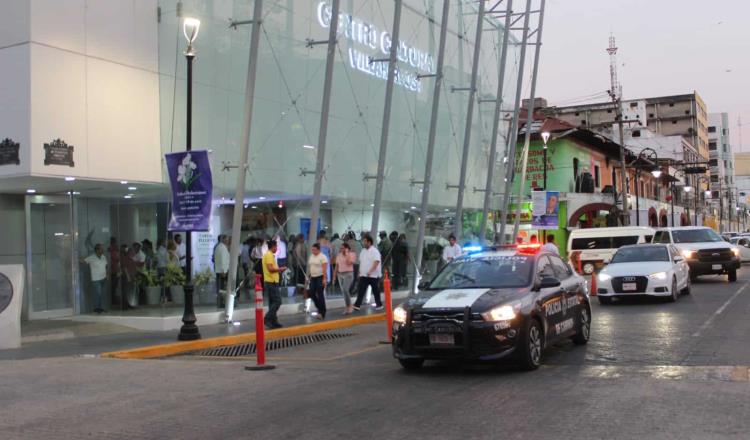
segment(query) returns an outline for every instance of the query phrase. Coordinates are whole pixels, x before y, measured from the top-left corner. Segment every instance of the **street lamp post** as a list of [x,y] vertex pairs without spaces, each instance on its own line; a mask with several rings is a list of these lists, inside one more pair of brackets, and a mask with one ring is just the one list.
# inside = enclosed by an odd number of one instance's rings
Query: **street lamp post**
[[543,142],[543,161],[544,165],[543,172],[543,188],[546,192],[547,184],[547,144],[550,137],[550,132],[545,131],[541,133],[541,135]]
[[[194,310],[192,275],[192,230],[185,231],[186,238],[185,242],[186,248],[186,280],[184,288],[184,310],[182,320],[183,324],[178,335],[178,340],[195,340],[201,338]],[[187,48],[185,52],[185,56],[187,61],[187,84],[186,105],[187,109],[186,118],[186,150],[191,152],[192,146],[192,66],[195,55],[193,48],[193,44],[198,34],[200,26],[200,20],[193,18],[185,18],[183,22],[183,32],[187,41]]]
[[[705,176],[697,176],[695,183],[696,183],[696,191],[694,197],[694,225],[698,227],[698,208],[699,204],[698,204],[701,193],[703,193],[701,190],[701,182],[706,183],[708,186],[709,182]],[[703,221],[705,225],[705,208],[704,211],[704,217]],[[705,193],[703,194],[704,200],[705,205]]]
[[652,175],[657,179],[661,176],[661,171],[658,167],[658,157],[656,151],[650,148],[644,148],[639,154],[637,158],[631,163],[631,167],[635,167],[635,178],[634,182],[635,186],[636,206],[636,226],[640,226],[640,214],[639,199],[640,195],[639,190],[639,181],[640,171],[644,168],[644,164],[649,168],[651,168]]

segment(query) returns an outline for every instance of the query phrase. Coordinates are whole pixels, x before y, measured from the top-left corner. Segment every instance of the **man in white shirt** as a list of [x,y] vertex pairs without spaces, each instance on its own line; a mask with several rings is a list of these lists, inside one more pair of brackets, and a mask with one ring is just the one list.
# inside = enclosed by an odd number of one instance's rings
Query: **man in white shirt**
[[375,310],[382,310],[383,306],[380,297],[379,282],[381,275],[381,254],[373,244],[373,238],[369,235],[365,235],[363,239],[363,248],[360,253],[359,260],[359,264],[360,270],[358,284],[358,294],[353,309],[359,311],[369,285],[374,296],[376,305]]
[[228,242],[228,237],[221,233],[218,238],[218,242],[214,249],[214,254],[213,258],[216,277],[217,301],[218,308],[224,307],[224,299],[221,292],[226,290],[226,285],[229,267],[230,255],[227,244]]
[[104,312],[102,301],[102,296],[107,277],[107,259],[104,255],[104,249],[102,245],[98,243],[95,246],[94,253],[81,261],[89,265],[90,270],[92,287],[92,294],[94,305],[94,313],[100,313]]
[[446,264],[451,262],[462,255],[462,249],[457,243],[455,235],[451,234],[449,237],[449,246],[444,247],[442,254],[442,257]]
[[185,271],[186,267],[186,244],[182,241],[182,237],[179,233],[174,236],[174,240],[177,246],[176,252],[179,259],[179,264],[181,268]]
[[278,266],[287,266],[287,245],[283,238],[280,234],[277,234],[274,239],[277,243],[277,250],[275,254],[277,261]]
[[550,234],[550,235],[547,236],[547,242],[542,246],[542,250],[550,252],[559,255],[559,250],[556,245],[554,241],[555,240],[554,236]]

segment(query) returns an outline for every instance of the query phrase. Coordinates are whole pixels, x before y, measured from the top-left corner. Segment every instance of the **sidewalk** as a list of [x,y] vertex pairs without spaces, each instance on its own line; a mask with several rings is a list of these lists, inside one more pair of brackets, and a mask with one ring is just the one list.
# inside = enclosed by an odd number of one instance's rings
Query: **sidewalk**
[[[16,360],[38,358],[80,356],[95,356],[105,352],[119,351],[154,345],[176,343],[179,331],[140,331],[118,326],[101,326],[101,324],[83,324],[71,321],[58,321],[57,325],[67,328],[74,336],[63,339],[52,337],[34,342],[28,336],[20,349],[0,350],[0,360]],[[251,319],[236,322],[232,324],[219,324],[203,325],[197,321],[203,339],[216,337],[237,335],[255,332],[255,321]],[[299,314],[280,316],[281,323],[287,327],[293,327],[322,322],[307,314]],[[329,309],[328,316],[325,322],[370,315],[376,313],[372,308],[366,306],[359,312],[352,315],[342,315],[343,308]],[[385,324],[383,324],[383,335],[385,335]],[[87,326],[100,326],[95,328]],[[91,335],[95,332],[100,334]]]

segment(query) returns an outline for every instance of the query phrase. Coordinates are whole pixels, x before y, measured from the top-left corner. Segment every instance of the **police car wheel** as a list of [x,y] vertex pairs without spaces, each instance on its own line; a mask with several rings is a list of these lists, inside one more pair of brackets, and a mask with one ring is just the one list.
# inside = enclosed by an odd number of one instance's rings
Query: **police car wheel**
[[399,362],[404,369],[409,370],[416,370],[420,369],[423,365],[425,359],[417,358],[411,358],[407,359],[399,359]]
[[587,307],[582,307],[579,317],[579,327],[576,334],[571,338],[574,344],[579,345],[584,345],[588,342],[590,335],[590,327],[591,323],[589,311]]
[[599,304],[604,305],[608,305],[612,303],[612,299],[611,297],[597,296]]
[[525,337],[521,344],[519,355],[520,366],[526,370],[535,370],[541,365],[543,342],[543,333],[539,322],[535,319],[529,319],[525,333]]
[[737,278],[737,274],[736,270],[730,270],[728,274],[728,281],[731,282],[736,282]]

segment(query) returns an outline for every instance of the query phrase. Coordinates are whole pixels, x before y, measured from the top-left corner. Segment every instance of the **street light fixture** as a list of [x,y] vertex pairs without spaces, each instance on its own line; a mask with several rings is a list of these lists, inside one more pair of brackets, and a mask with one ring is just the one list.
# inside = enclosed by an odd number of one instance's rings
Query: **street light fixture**
[[550,132],[544,130],[541,135],[543,142],[543,160],[544,164],[543,183],[543,187],[546,192],[547,180],[547,144],[550,137]]
[[663,172],[659,169],[656,169],[652,171],[651,172],[653,176],[653,177],[659,179],[662,173]]
[[684,186],[683,190],[687,193],[691,192],[692,191],[692,187],[688,185]]
[[[178,340],[196,340],[201,338],[198,326],[196,324],[197,319],[194,310],[194,287],[192,283],[192,230],[185,231],[186,259],[185,265],[186,271],[186,280],[184,288],[184,308],[182,320],[183,324],[178,335]],[[193,48],[193,44],[198,34],[200,26],[200,19],[186,17],[183,22],[183,32],[188,44],[185,53],[187,64],[186,123],[186,150],[191,152],[192,146],[192,68],[195,55]]]
[[644,148],[638,155],[636,159],[631,162],[630,167],[635,168],[635,190],[636,212],[636,226],[640,226],[640,213],[639,200],[640,196],[639,191],[639,183],[638,179],[641,171],[644,168],[651,168],[651,174],[658,179],[661,175],[661,171],[658,167],[658,156],[655,150],[648,148]]

